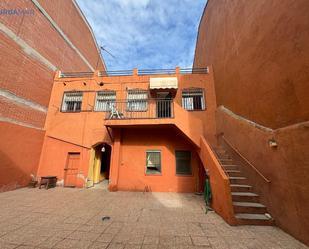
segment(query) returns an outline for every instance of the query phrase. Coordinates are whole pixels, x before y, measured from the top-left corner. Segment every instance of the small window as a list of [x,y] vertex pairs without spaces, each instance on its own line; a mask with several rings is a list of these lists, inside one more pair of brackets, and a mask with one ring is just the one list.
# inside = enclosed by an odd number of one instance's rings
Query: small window
[[186,89],[182,91],[182,105],[184,109],[189,110],[204,110],[205,108],[204,92],[203,89]]
[[82,101],[83,93],[81,92],[66,92],[64,94],[62,106],[62,111],[65,112],[77,112],[81,111]]
[[191,162],[191,152],[189,151],[177,151],[175,152],[176,160],[176,174],[179,175],[192,175]]
[[127,110],[130,111],[147,111],[147,107],[148,93],[146,90],[130,90],[128,91],[127,100]]
[[161,152],[159,151],[146,151],[146,174],[161,174]]
[[115,104],[116,98],[116,92],[114,91],[99,91],[101,92],[97,92],[96,99],[95,107],[95,111],[109,111],[111,110],[111,106]]

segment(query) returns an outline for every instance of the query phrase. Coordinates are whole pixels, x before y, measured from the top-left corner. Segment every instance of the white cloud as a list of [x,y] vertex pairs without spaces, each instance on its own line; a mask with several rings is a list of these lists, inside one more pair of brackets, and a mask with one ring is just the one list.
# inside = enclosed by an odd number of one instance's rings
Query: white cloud
[[102,45],[117,58],[114,59],[104,51],[103,54],[108,70],[114,70],[138,68],[174,68],[175,66],[188,67],[192,66],[198,24],[204,8],[206,0],[100,0],[77,0],[77,1],[93,29],[99,44]]

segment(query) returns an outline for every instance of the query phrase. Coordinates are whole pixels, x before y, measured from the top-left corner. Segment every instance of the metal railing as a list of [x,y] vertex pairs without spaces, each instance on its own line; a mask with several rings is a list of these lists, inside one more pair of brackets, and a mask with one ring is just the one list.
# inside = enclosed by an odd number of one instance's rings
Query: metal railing
[[180,73],[183,74],[208,74],[209,72],[209,71],[208,67],[204,68],[186,68],[180,69]]
[[[139,76],[140,75],[158,75],[162,74],[163,75],[167,75],[176,74],[176,70],[175,68],[173,69],[140,69],[137,71]],[[116,76],[129,76],[133,75],[133,70],[110,70],[106,71],[99,71],[98,74],[99,77]],[[59,77],[62,78],[89,78],[93,77],[95,73],[93,72],[60,72]],[[208,66],[204,68],[182,68],[179,70],[180,74],[208,74],[209,72]]]
[[113,119],[155,119],[174,118],[174,107],[172,99],[131,99],[133,100],[115,101],[109,102],[105,118],[110,120]]
[[[159,74],[166,75],[171,75],[176,74],[176,70],[175,68],[173,69],[138,69],[137,71],[138,75],[161,75]],[[118,70],[116,71],[102,71],[98,72],[98,76],[100,77],[105,76],[128,76],[133,75],[133,70]],[[208,74],[209,72],[208,66],[204,68],[184,68],[179,70],[180,74]]]
[[59,75],[60,78],[90,78],[94,76],[94,72],[60,72]]
[[240,156],[240,158],[246,162],[246,164],[250,166],[266,183],[271,183],[271,181],[260,172],[247,158],[240,153],[241,152],[237,150],[236,147],[235,147],[226,139],[224,135],[222,135],[222,138],[225,143],[235,152]]

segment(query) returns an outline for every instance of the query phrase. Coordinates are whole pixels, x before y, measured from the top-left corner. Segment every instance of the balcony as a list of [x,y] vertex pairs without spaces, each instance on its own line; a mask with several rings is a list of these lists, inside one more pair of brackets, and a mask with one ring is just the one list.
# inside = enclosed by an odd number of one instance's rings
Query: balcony
[[174,118],[174,103],[173,99],[131,99],[133,100],[114,101],[107,103],[108,112],[106,112],[105,121],[105,126],[116,126],[139,125],[169,124],[173,123],[172,119]]

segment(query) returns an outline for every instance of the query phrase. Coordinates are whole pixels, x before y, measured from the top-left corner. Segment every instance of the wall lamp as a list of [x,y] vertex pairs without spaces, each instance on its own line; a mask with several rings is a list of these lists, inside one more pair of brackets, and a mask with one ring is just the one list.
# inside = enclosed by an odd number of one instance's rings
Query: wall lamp
[[270,140],[269,138],[268,143],[271,148],[277,148],[278,146],[277,141],[273,138],[271,139]]

